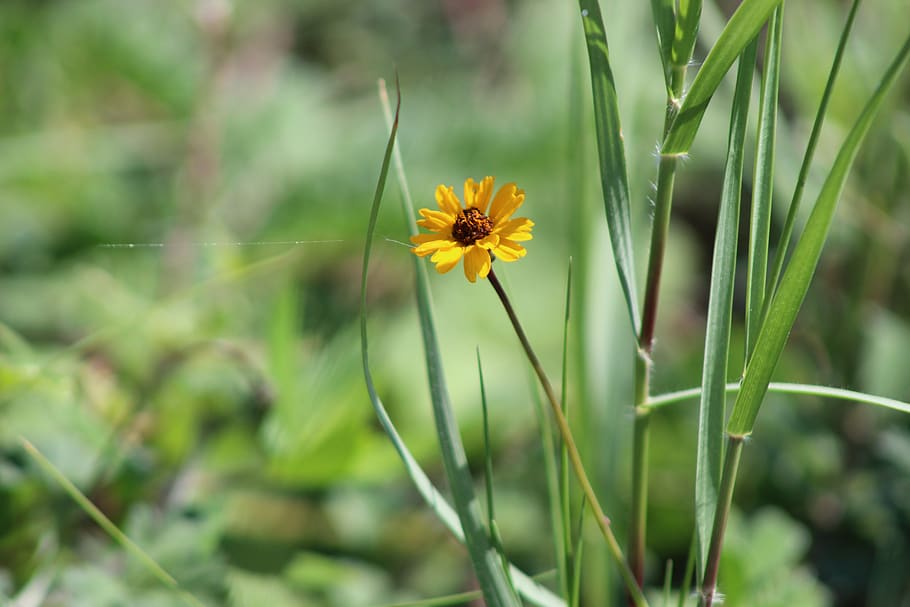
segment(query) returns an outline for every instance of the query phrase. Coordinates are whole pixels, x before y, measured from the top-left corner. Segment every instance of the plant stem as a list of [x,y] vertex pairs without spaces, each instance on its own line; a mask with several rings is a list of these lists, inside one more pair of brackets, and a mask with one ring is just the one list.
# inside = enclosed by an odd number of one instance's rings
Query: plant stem
[[618,567],[634,603],[638,607],[646,606],[647,602],[633,574],[625,560],[623,553],[612,531],[609,518],[604,513],[586,473],[569,426],[556,393],[530,343],[505,292],[492,268],[487,276],[502,303],[523,348],[540,382],[549,403],[563,442],[567,450],[570,462],[592,511],[596,522]]
[[650,355],[653,344],[660,285],[669,224],[675,173],[678,160],[678,155],[661,155],[658,171],[657,188],[649,256],[646,291],[643,309],[643,318],[641,332],[639,338],[639,347]]
[[646,542],[648,455],[650,409],[648,405],[650,386],[651,356],[653,347],[661,276],[668,232],[673,189],[678,156],[662,154],[658,170],[657,190],[651,240],[643,318],[635,366],[635,412],[633,436],[632,507],[632,520],[630,526],[630,544],[629,561],[639,586],[643,585],[644,573],[644,557]]
[[726,450],[724,468],[718,498],[718,504],[716,509],[700,599],[700,604],[704,607],[711,607],[714,600],[724,534],[729,514],[744,438],[744,436],[728,435],[728,445]]

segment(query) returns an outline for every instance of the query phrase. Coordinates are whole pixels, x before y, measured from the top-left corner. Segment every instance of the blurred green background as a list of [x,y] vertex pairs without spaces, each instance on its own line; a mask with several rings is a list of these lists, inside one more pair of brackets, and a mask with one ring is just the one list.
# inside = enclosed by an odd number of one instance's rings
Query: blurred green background
[[[431,206],[434,186],[492,174],[528,191],[523,213],[537,222],[527,259],[501,270],[543,363],[558,377],[567,259],[573,253],[579,268],[571,393],[588,421],[579,431],[617,527],[624,525],[632,343],[613,269],[599,197],[583,41],[573,3],[470,0],[339,3],[328,0],[4,0],[0,5],[0,604],[57,606],[172,605],[178,600],[94,524],[21,447],[26,438],[184,586],[207,605],[373,606],[473,589],[475,584],[466,555],[419,499],[373,416],[363,384],[356,327],[363,236],[387,132],[376,93],[376,79],[400,77],[403,100],[399,141],[417,206]],[[905,416],[850,403],[771,395],[745,453],[721,579],[728,605],[910,605],[910,424]],[[836,385],[910,401],[910,274],[908,267],[910,80],[905,76],[858,158],[817,276],[777,374],[781,380]],[[483,453],[475,348],[480,347],[491,409],[497,509],[508,555],[530,573],[553,569],[539,437],[527,367],[492,291],[455,273],[431,276],[450,386],[473,467],[480,471]],[[727,94],[715,98],[691,156],[679,173],[653,380],[657,393],[699,385],[708,281],[727,126]],[[396,425],[432,477],[443,486],[413,301],[411,262],[396,186],[389,182],[373,258],[369,297],[373,372]],[[641,263],[644,259],[656,146],[662,128],[664,94],[648,4],[614,2],[603,6],[621,106]],[[784,212],[846,10],[841,1],[787,5],[777,199]],[[680,578],[691,534],[696,404],[665,409],[653,422],[648,582],[659,587],[667,558]],[[864,100],[906,33],[906,0],[870,0],[860,12],[806,196],[809,201]],[[592,541],[586,584],[589,605],[603,604],[608,567]],[[705,5],[701,58],[733,5]]]

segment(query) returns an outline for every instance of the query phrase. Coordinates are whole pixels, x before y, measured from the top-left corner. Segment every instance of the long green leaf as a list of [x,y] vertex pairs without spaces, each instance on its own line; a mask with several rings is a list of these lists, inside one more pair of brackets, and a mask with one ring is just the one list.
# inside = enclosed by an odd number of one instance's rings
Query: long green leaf
[[[407,471],[419,493],[440,520],[460,542],[465,543],[465,535],[458,515],[416,461],[397,431],[375,389],[369,365],[365,307],[366,277],[364,272],[361,287],[361,343],[365,377],[370,399],[380,423],[405,465]],[[509,565],[509,575],[518,591],[527,601],[542,607],[564,607],[564,603],[548,589],[536,582],[514,565]],[[402,195],[401,199],[410,233],[416,233],[415,215],[398,149],[396,146],[393,152],[398,179]],[[390,130],[395,129],[397,122],[390,109],[384,83],[380,80],[380,95]],[[425,267],[415,257],[415,266],[418,277],[422,277],[422,284],[426,287]],[[367,263],[375,225],[374,220],[368,233],[368,245],[365,252],[365,268]],[[383,182],[389,168],[384,164],[381,172]],[[378,201],[374,201],[378,213]]]
[[755,36],[781,0],[744,0],[730,19],[717,41],[708,54],[683,102],[677,115],[662,144],[661,153],[666,155],[687,153],[695,137],[708,104],[732,64],[746,46]]
[[725,387],[731,325],[743,164],[747,122],[757,48],[757,38],[744,51],[740,59],[732,108],[728,140],[728,149],[713,256],[703,367],[696,464],[695,507],[698,553],[698,562],[704,565],[717,502],[723,459],[723,431],[726,401]]
[[778,98],[782,36],[783,4],[775,9],[769,25],[763,64],[764,68],[762,80],[752,197],[746,295],[746,362],[750,356],[760,328],[765,299],[771,218]]
[[850,10],[839,40],[838,45],[810,134],[799,172],[785,223],[782,230],[766,294],[766,302],[772,296],[775,289],[783,267],[802,197],[803,192],[811,164],[827,111],[830,99],[846,47],[859,6],[861,0],[853,0]]
[[655,24],[659,55],[664,73],[665,82],[668,92],[670,89],[671,67],[671,52],[674,38],[675,20],[675,0],[651,0],[652,16]]
[[829,174],[823,185],[802,235],[794,251],[762,326],[754,352],[747,365],[741,389],[737,396],[727,429],[728,433],[734,436],[751,433],[771,377],[808,289],[826,239],[837,203],[856,154],[888,92],[910,56],[910,37],[908,37],[842,145]]
[[[435,333],[432,309],[425,274],[420,273],[421,263],[418,267],[418,304],[436,427],[445,469],[455,503],[455,508],[465,535],[465,542],[486,603],[494,607],[518,606],[499,557],[491,545],[474,491],[466,456],[450,403],[443,373],[441,357]],[[400,96],[386,149],[371,209],[364,252],[361,282],[361,309],[360,318],[363,367],[368,391],[372,400],[379,400],[369,370],[366,312],[366,287],[372,241],[398,127]]]
[[702,0],[678,0],[676,13],[675,28],[670,54],[671,74],[671,90],[674,91],[674,95],[683,90],[685,75],[697,40],[702,7]]
[[615,84],[609,61],[609,53],[604,25],[597,0],[579,0],[591,73],[596,135],[600,161],[601,181],[607,221],[614,258],[634,332],[638,334],[640,326],[632,242],[629,187]]
[[[568,451],[564,441],[559,440],[559,507],[562,531],[561,535],[563,544],[560,549],[559,559],[562,564],[562,585],[563,595],[569,604],[575,603],[573,594],[574,586],[572,582],[575,550],[573,542],[571,518],[571,502],[570,479],[571,474]],[[570,256],[567,271],[565,309],[564,313],[563,332],[560,402],[567,421],[570,416],[568,401],[568,353],[570,313],[572,304],[571,298],[572,284],[572,259]]]

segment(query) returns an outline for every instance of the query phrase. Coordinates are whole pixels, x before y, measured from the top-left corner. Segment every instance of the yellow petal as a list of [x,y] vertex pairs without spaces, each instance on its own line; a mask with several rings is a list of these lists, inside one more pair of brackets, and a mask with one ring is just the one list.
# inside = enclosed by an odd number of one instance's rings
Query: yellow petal
[[505,262],[510,262],[515,261],[526,255],[526,249],[516,242],[505,238],[501,238],[498,246],[492,249],[492,253],[499,259]]
[[516,232],[508,235],[509,240],[518,242],[531,240],[534,236],[528,231],[524,231],[520,232]]
[[490,256],[487,250],[477,246],[472,246],[467,249],[465,255],[464,272],[467,279],[472,283],[476,281],[476,276],[479,274],[482,278],[486,278],[490,270],[491,264]]
[[494,229],[495,232],[507,237],[512,233],[521,232],[530,232],[533,226],[535,225],[533,221],[527,218],[521,217],[499,222]]
[[441,249],[449,249],[459,245],[459,243],[449,238],[440,237],[438,234],[419,234],[410,238],[411,242],[417,245],[412,251],[415,254],[422,257]]
[[498,245],[500,238],[499,234],[495,234],[490,234],[479,240],[474,243],[476,247],[477,246],[481,247],[485,249],[491,249]]
[[461,210],[461,205],[457,197],[454,193],[454,188],[450,186],[438,185],[436,191],[435,196],[438,206],[441,210],[449,215],[454,219]]
[[474,206],[475,197],[479,187],[473,178],[467,178],[464,184],[464,194],[465,208],[470,208]]
[[513,183],[508,183],[499,190],[494,198],[488,214],[495,222],[506,221],[523,202],[525,197],[525,193]]
[[425,208],[421,208],[418,213],[425,218],[417,222],[419,226],[432,230],[440,230],[454,225],[455,217],[441,211],[436,211]]
[[494,230],[494,234],[499,234],[501,238],[507,238],[514,241],[527,241],[533,238],[531,232],[534,222],[527,218],[516,218],[504,222],[500,222]]
[[447,249],[441,249],[436,251],[431,258],[432,262],[436,263],[436,270],[440,273],[446,273],[456,266],[464,254],[465,248],[461,246],[457,246]]
[[469,178],[465,183],[465,190],[466,208],[474,207],[486,214],[487,208],[493,189],[495,178],[491,176],[486,176],[479,184],[475,183],[473,179]]

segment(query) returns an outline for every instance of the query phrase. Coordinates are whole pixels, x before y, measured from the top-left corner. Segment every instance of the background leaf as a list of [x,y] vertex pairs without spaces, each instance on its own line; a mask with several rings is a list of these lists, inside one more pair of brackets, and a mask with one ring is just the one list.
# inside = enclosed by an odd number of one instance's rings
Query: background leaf
[[772,375],[807,291],[828,233],[836,206],[855,156],[888,92],[902,70],[910,53],[910,38],[908,38],[885,73],[877,89],[864,108],[840,149],[834,164],[824,184],[772,302],[758,338],[753,356],[748,365],[727,428],[729,435],[750,434]]
[[661,146],[661,153],[667,155],[687,153],[696,135],[709,102],[722,81],[729,68],[745,47],[755,36],[781,0],[744,0],[731,17],[718,39],[712,47],[700,68]]

